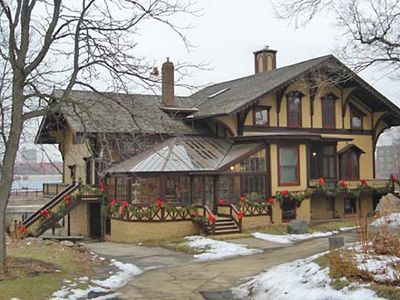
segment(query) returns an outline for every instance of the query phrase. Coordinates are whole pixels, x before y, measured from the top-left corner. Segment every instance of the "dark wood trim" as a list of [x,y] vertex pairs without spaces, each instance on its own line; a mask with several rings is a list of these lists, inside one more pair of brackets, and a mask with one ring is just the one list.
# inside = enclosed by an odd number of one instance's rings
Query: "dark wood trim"
[[[260,105],[256,104],[252,109],[253,114],[253,126],[257,127],[269,127],[270,123],[270,112],[271,106]],[[267,123],[265,124],[256,124],[256,114],[258,110],[264,110],[264,108],[267,112]]]
[[293,131],[305,131],[313,133],[324,134],[336,134],[341,135],[345,134],[354,135],[370,135],[372,134],[372,130],[368,130],[346,129],[342,129],[320,128],[312,128],[282,127],[276,127],[272,126],[266,127],[245,126],[243,131],[254,132],[287,132],[288,130]]
[[[278,162],[277,160],[278,170],[278,186],[296,186],[300,185],[300,149],[299,145],[282,145],[278,144],[277,147],[277,156]],[[298,156],[296,170],[297,180],[296,182],[284,183],[281,182],[280,169],[281,169],[280,160],[280,149],[282,148],[296,148],[297,150],[297,154]]]
[[264,145],[260,145],[251,151],[244,154],[240,156],[236,159],[232,161],[228,164],[223,165],[218,168],[217,172],[222,172],[228,169],[230,166],[235,164],[255,154],[260,151],[265,147]]
[[272,186],[271,167],[271,163],[270,146],[268,145],[267,144],[265,148],[266,164],[266,194],[267,198],[271,197],[272,195]]
[[215,121],[216,126],[215,131],[216,129],[216,135],[218,135],[218,126],[224,127],[227,132],[227,136],[235,136],[235,135],[231,128],[222,121],[217,119],[213,119],[214,123]]
[[311,121],[310,125],[312,129],[313,126],[314,108],[314,106],[315,98],[318,92],[318,84],[314,83],[316,82],[310,78],[308,80],[309,84],[309,88],[310,108]]
[[[304,96],[304,94],[298,91],[293,91],[286,94],[286,124],[287,128],[302,128],[303,121],[302,112],[303,114],[302,104],[302,100]],[[291,125],[289,125],[289,100],[292,96],[294,97],[299,96],[300,100],[299,107],[300,108],[299,115],[300,118],[299,121],[300,124],[295,126]]]
[[[364,117],[366,114],[359,109],[353,105],[350,105],[350,128],[354,130],[363,130],[364,126]],[[354,115],[362,116],[361,117],[361,128],[353,128],[353,125],[352,120]]]

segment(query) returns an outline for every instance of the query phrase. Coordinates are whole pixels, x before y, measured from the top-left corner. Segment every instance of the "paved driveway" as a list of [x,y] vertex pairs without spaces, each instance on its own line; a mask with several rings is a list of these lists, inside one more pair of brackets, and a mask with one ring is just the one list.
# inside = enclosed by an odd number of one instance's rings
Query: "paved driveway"
[[[231,240],[230,242],[246,244],[252,247],[263,249],[263,253],[247,256],[242,256],[219,261],[201,262],[194,261],[191,255],[179,253],[158,247],[146,247],[134,245],[107,243],[94,243],[88,245],[91,250],[106,258],[114,258],[121,261],[132,263],[146,270],[142,275],[135,277],[121,290],[124,299],[232,299],[229,290],[232,286],[237,286],[241,280],[260,273],[265,269],[277,265],[313,255],[328,250],[328,238],[319,238],[295,244],[290,246],[258,240],[254,238]],[[354,233],[340,234],[345,237],[345,242],[354,242],[356,237]]]

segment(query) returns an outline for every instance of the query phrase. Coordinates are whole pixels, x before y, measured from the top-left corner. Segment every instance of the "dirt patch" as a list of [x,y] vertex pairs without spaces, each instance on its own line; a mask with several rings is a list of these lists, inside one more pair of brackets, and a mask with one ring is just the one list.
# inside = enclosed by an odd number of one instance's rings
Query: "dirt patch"
[[30,276],[30,277],[35,276],[42,274],[48,273],[52,273],[57,271],[57,266],[51,263],[45,262],[40,260],[29,258],[11,257],[6,258],[6,265],[5,272],[0,274],[0,281],[8,280],[12,280],[23,277]]

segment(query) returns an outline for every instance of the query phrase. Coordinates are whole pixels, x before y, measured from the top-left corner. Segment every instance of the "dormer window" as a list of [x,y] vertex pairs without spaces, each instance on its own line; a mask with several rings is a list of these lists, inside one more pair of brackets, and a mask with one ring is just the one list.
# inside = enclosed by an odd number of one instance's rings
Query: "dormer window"
[[254,107],[253,114],[253,124],[256,126],[268,126],[269,124],[269,111],[270,107],[264,106],[258,106],[258,105]]
[[356,129],[360,130],[363,129],[363,118],[365,114],[355,107],[354,106],[350,106],[350,111],[351,125],[351,129]]
[[296,91],[297,92],[292,92],[288,94],[287,95],[287,126],[290,127],[301,127],[302,125],[302,117],[301,100],[304,95],[300,92]]
[[335,105],[335,101],[338,97],[335,95],[331,93],[328,94],[321,98],[322,114],[322,127],[325,128],[335,128],[336,126],[336,120]]

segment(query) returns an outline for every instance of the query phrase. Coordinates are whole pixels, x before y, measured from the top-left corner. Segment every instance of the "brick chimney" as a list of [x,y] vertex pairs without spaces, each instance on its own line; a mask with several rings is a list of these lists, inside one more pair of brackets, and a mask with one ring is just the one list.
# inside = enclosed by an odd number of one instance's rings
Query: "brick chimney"
[[174,67],[173,63],[169,61],[169,57],[167,60],[162,66],[162,106],[167,107],[176,107],[176,104],[174,90]]
[[264,49],[254,52],[255,69],[255,73],[265,72],[266,71],[270,71],[276,69],[276,55],[277,51],[275,50],[269,49],[268,45]]

